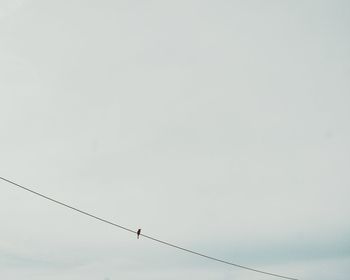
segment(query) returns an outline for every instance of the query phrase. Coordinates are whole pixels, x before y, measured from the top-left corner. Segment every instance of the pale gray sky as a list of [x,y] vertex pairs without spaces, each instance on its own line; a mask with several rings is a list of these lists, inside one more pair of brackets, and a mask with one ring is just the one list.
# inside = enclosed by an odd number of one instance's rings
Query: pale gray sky
[[[349,217],[350,117],[350,2],[342,1],[97,1],[0,0],[0,175],[133,229],[142,228],[144,233],[217,257],[260,269],[310,280],[347,280],[350,272],[350,221]],[[261,280],[273,278],[214,263],[161,246],[83,217],[0,182],[0,210],[1,228],[0,251],[0,279],[12,280],[177,279],[222,279]]]

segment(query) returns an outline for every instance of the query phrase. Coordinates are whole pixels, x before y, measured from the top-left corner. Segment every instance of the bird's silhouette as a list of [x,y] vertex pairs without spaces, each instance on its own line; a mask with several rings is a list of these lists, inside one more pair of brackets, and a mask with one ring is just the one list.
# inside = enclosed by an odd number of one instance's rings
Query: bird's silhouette
[[141,233],[141,229],[138,229],[137,232],[137,238],[138,240]]

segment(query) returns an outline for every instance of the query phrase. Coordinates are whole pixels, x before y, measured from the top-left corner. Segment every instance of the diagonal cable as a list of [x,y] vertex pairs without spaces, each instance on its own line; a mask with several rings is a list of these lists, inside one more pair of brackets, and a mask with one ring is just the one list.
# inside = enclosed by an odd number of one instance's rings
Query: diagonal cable
[[[139,234],[146,238],[162,244],[199,256],[215,261],[225,264],[240,268],[251,271],[263,274],[281,278],[292,280],[298,280],[298,279],[290,277],[264,271],[237,264],[227,261],[213,257],[176,245],[144,234]],[[90,217],[100,221],[111,225],[132,233],[136,234],[136,231],[99,217],[79,209],[57,200],[42,194],[38,192],[19,184],[12,181],[1,176],[0,179],[17,187],[55,203]]]

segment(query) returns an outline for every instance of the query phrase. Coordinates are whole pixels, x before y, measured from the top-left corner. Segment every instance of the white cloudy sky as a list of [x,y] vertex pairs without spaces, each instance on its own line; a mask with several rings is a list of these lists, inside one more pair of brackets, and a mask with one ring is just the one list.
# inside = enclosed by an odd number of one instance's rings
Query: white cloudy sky
[[[0,175],[34,188],[39,191],[133,229],[142,228],[144,233],[200,252],[259,269],[310,280],[347,280],[350,272],[350,177],[350,109],[350,3],[346,1],[195,1],[191,0],[163,1],[110,0],[90,1],[0,0]],[[264,280],[273,278],[212,262],[168,248],[76,214],[0,182],[0,278],[8,280],[40,280],[189,279],[221,279]]]

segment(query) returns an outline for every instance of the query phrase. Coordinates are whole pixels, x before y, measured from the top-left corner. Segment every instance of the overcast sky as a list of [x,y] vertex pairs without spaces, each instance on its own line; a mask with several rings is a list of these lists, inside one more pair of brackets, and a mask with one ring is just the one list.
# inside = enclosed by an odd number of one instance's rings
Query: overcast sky
[[[141,226],[144,233],[212,256],[259,269],[307,280],[348,280],[350,272],[350,146],[350,1],[229,1],[225,0],[207,1],[180,0],[172,1],[0,0],[0,175],[70,204],[135,230]],[[172,249],[98,222],[43,200],[0,181],[0,279],[27,280],[204,279],[268,280],[273,278],[206,260]]]

